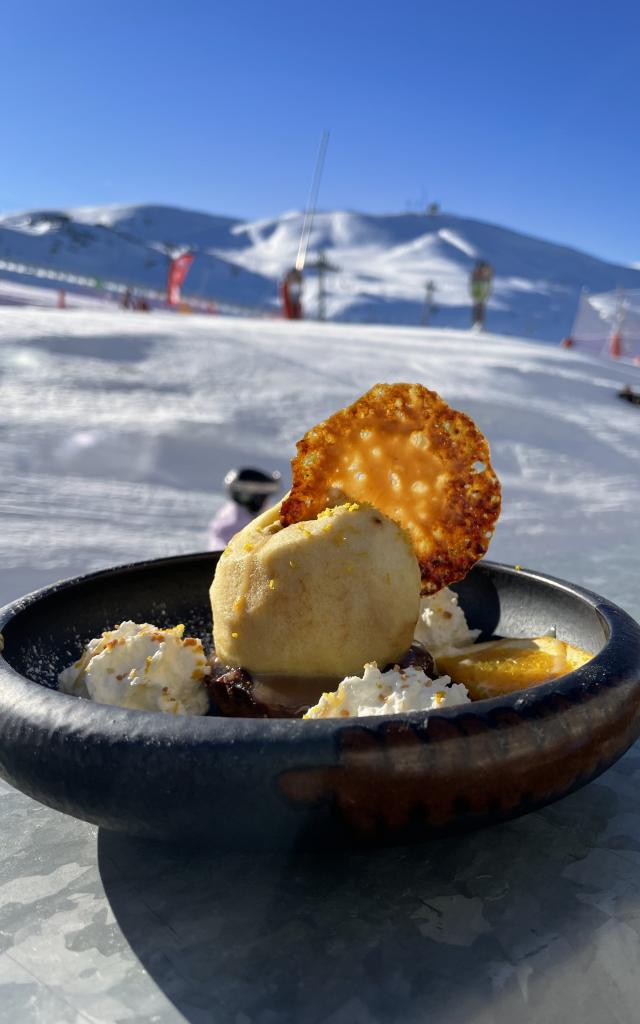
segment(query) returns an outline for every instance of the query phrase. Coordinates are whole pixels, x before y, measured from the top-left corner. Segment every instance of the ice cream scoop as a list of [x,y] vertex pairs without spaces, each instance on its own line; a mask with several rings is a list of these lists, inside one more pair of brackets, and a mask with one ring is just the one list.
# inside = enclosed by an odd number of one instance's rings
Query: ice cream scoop
[[219,562],[210,593],[212,605],[216,654],[224,664],[246,668],[258,682],[282,686],[288,680],[307,680],[322,691],[348,675],[361,672],[364,664],[375,660],[380,666],[398,660],[411,644],[420,604],[420,570],[406,531],[370,504],[350,502],[323,511],[315,518],[283,527],[280,518],[280,505],[264,513],[233,538]]

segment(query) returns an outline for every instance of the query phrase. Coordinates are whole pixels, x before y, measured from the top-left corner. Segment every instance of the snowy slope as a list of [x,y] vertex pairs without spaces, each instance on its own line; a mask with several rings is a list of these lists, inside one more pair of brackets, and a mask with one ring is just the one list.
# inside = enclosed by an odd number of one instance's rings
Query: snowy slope
[[280,469],[286,481],[295,441],[308,426],[356,397],[377,380],[417,380],[439,391],[449,402],[473,416],[491,441],[494,463],[504,485],[504,509],[489,556],[567,577],[605,592],[639,616],[640,547],[637,541],[637,510],[640,505],[640,410],[616,399],[615,392],[627,379],[640,389],[640,372],[531,342],[466,332],[224,319],[119,313],[0,309],[0,602],[56,578],[128,560],[203,548],[208,519],[221,500],[221,479],[229,466],[251,464]]
[[83,207],[65,211],[76,223],[90,225],[101,225],[149,244],[158,243],[178,247],[186,244],[200,251],[212,250],[218,248],[228,251],[242,244],[232,232],[245,222],[238,219],[165,206],[146,204],[135,206]]
[[[582,287],[594,292],[640,287],[640,270],[608,263],[567,247],[533,238],[501,227],[449,214],[370,215],[344,211],[317,214],[311,236],[310,263],[322,250],[339,270],[328,275],[328,314],[331,319],[356,322],[420,324],[428,280],[434,282],[437,309],[430,321],[432,327],[467,327],[469,323],[468,276],[477,258],[489,259],[497,274],[487,324],[492,331],[557,342],[570,331]],[[295,260],[302,226],[302,213],[291,212],[272,219],[251,222],[162,206],[85,207],[56,214],[45,211],[0,216],[0,259],[16,259],[133,284],[163,287],[166,267],[165,247],[190,246],[198,253],[183,291],[246,306],[275,308],[278,281]],[[305,300],[308,316],[316,316],[316,275],[310,270],[306,277]]]
[[[168,262],[164,245],[179,245],[180,232],[172,232],[171,216],[154,232],[156,239],[144,238],[143,212],[138,211],[140,217],[125,218],[122,225],[114,219],[114,224],[101,221],[99,211],[95,211],[95,221],[86,213],[86,222],[68,213],[51,211],[36,211],[0,217],[0,259],[49,268],[127,285],[162,290],[165,286]],[[273,283],[267,278],[221,256],[202,251],[193,265],[184,290],[185,294],[210,295],[243,305],[261,306],[273,299]],[[222,240],[224,232],[208,231],[207,240]],[[142,231],[141,237],[130,231],[130,226]],[[182,211],[170,211],[178,216]]]
[[[607,263],[592,256],[490,224],[450,214],[371,215],[340,211],[317,214],[310,236],[309,263],[323,250],[338,270],[328,275],[328,317],[348,322],[420,324],[427,282],[434,282],[436,309],[430,320],[432,326],[467,328],[469,321],[468,275],[476,259],[488,259],[497,270],[494,294],[489,310],[488,325],[494,332],[557,341],[569,332],[582,288],[602,293],[616,287],[640,288],[640,270]],[[14,259],[148,287],[162,288],[166,271],[166,248],[189,247],[198,253],[183,292],[254,307],[274,307],[280,278],[296,259],[303,217],[299,211],[253,222],[161,206],[118,206],[114,207],[87,207],[59,212],[34,211],[0,217],[0,259]],[[315,315],[314,271],[307,271],[305,301],[308,315]]]
[[[0,275],[0,305],[13,306],[30,306],[49,308],[57,308],[59,299],[59,284],[49,282],[49,286],[38,286],[32,283],[32,279],[23,275],[11,275],[11,279],[3,279]],[[114,309],[114,297],[106,297],[100,292],[94,292],[87,288],[74,291],[65,290],[64,301],[67,308],[85,308]]]
[[[419,324],[424,302],[426,282],[434,281],[437,312],[430,321],[433,326],[469,326],[468,276],[478,258],[490,260],[496,275],[488,322],[493,331],[557,341],[570,331],[582,287],[601,292],[618,286],[640,287],[639,271],[610,264],[580,252],[489,224],[444,213],[433,216],[415,214],[372,216],[342,211],[317,215],[309,242],[312,256],[322,249],[339,271],[329,276],[329,317],[353,321]],[[301,230],[301,214],[292,213],[270,221],[260,221],[233,229],[246,238],[246,248],[234,252],[234,259],[252,269],[273,275],[294,261]],[[313,285],[308,284],[308,294],[313,304]]]

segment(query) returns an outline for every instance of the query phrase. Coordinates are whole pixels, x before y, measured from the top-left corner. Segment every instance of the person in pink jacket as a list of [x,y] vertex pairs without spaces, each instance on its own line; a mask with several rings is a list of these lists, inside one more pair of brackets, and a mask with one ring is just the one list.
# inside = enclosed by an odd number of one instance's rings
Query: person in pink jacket
[[222,505],[209,524],[209,549],[220,550],[225,548],[231,538],[240,530],[250,523],[276,495],[280,489],[280,472],[267,473],[253,468],[231,469],[224,478],[224,485],[230,499]]

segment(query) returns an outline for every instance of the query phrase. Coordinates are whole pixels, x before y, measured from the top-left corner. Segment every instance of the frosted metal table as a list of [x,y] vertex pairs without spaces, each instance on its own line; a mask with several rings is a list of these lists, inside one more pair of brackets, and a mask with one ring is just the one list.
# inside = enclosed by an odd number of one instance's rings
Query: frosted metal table
[[496,828],[419,847],[317,856],[295,851],[265,855],[182,851],[105,832],[39,805],[0,783],[0,1021],[4,1024],[61,1024],[143,1022],[158,1024],[379,1024],[425,1022],[583,1022],[601,1024],[638,1021],[640,1001],[640,750],[637,746],[599,780],[556,805]]

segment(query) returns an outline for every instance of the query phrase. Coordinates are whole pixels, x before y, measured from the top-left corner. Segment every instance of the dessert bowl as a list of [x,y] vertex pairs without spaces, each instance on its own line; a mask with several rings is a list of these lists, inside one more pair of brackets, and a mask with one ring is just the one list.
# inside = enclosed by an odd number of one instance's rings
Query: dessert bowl
[[30,796],[54,808],[109,829],[181,842],[208,841],[225,845],[276,846],[301,842],[402,842],[481,827],[519,815],[557,799],[589,782],[618,759],[640,734],[640,628],[625,612],[596,594],[541,574],[483,561],[455,586],[470,627],[482,629],[481,640],[495,635],[538,636],[555,627],[558,636],[595,655],[587,665],[557,680],[501,697],[437,711],[358,719],[293,720],[173,716],[101,705],[56,691],[57,673],[77,657],[84,642],[125,618],[165,625],[183,622],[191,635],[209,638],[211,629],[208,589],[220,554],[206,552],[114,568],[50,586],[0,609],[4,649],[0,658],[0,776]]

